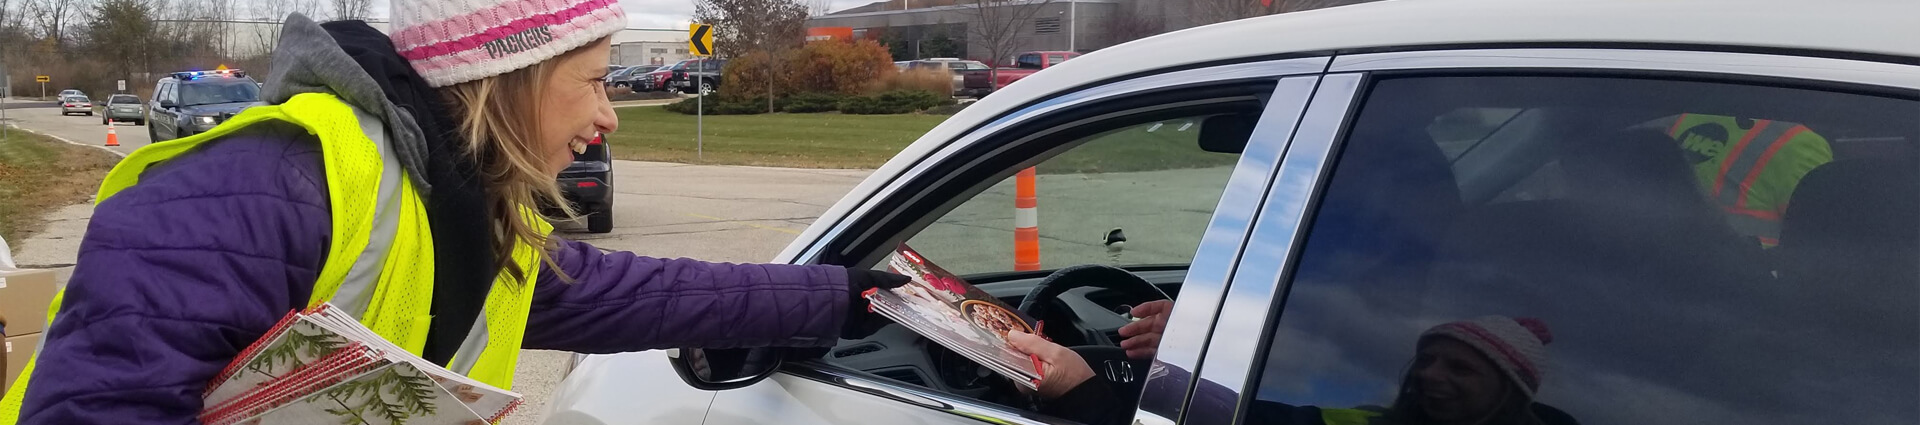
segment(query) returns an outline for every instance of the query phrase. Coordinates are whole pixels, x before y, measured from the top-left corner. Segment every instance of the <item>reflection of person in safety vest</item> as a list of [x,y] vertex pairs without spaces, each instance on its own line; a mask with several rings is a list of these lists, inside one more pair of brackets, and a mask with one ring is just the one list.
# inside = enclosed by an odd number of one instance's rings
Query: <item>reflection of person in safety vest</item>
[[534,205],[567,208],[556,178],[578,152],[619,125],[602,84],[613,36],[628,24],[618,1],[413,0],[394,3],[392,31],[380,31],[357,19],[319,24],[295,13],[285,21],[263,96],[268,104],[250,107],[207,132],[145,146],[120,161],[102,183],[72,278],[45,316],[12,319],[48,321],[41,347],[0,401],[0,424],[196,423],[208,383],[289,311],[331,305],[399,348],[479,382],[510,390],[522,348],[608,353],[667,348],[832,347],[840,338],[868,336],[886,321],[865,311],[862,290],[903,285],[908,277],[829,265],[731,264],[652,258],[560,239]]
[[1813,169],[1832,160],[1832,152],[1827,140],[1804,125],[1782,121],[1747,119],[1716,115],[1680,114],[1667,125],[1667,134],[1675,139],[1694,166],[1696,175],[1706,196],[1723,210],[1730,224],[1740,234],[1757,238],[1766,247],[1777,245],[1781,218],[1799,181]]

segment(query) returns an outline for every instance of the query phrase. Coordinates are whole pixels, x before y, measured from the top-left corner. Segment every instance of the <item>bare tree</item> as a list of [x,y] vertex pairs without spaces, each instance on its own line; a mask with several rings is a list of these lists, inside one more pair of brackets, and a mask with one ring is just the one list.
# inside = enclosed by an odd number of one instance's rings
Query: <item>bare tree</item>
[[[699,0],[696,4],[695,21],[715,25],[715,55],[726,56],[739,55],[749,52],[762,52],[766,54],[767,96],[769,112],[774,112],[774,77],[778,75],[775,58],[783,57],[783,53],[803,42],[805,31],[804,23],[809,13],[809,7],[798,0]],[[693,81],[697,88],[699,82]]]
[[991,66],[989,73],[993,81],[998,81],[997,70],[1014,52],[1016,45],[1015,41],[1022,31],[1032,27],[1032,16],[1054,0],[961,0],[960,4],[970,6],[966,11],[974,18],[967,27],[971,36],[969,41],[980,46],[988,52],[988,60]]
[[371,12],[371,0],[329,0],[334,12],[333,20],[342,20],[365,19]]
[[39,35],[53,52],[64,51],[70,35],[66,31],[72,22],[80,18],[85,6],[80,0],[36,0],[29,4],[29,14],[33,16],[35,28],[39,31]]

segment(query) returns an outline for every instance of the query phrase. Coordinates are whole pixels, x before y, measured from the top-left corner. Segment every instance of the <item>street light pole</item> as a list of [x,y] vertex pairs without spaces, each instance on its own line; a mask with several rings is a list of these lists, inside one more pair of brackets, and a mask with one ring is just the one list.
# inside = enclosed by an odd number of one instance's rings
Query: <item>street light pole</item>
[[1077,52],[1077,28],[1078,24],[1077,17],[1077,0],[1069,0],[1069,32],[1069,45],[1068,50]]

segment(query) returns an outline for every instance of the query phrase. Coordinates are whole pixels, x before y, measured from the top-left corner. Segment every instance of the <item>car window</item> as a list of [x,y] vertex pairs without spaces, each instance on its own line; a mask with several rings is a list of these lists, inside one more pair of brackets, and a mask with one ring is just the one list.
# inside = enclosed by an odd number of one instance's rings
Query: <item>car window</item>
[[1025,54],[1018,56],[1016,68],[1039,69],[1045,66],[1041,62],[1041,55],[1037,54]]
[[1531,76],[1385,78],[1373,84],[1336,158],[1269,337],[1246,424],[1278,424],[1305,414],[1335,423],[1429,423],[1452,422],[1563,424],[1811,423],[1902,424],[1920,416],[1920,286],[1920,120],[1916,99],[1703,81]]
[[157,102],[162,101],[169,101],[174,100],[173,94],[174,83],[170,81],[160,83],[156,89],[156,93],[153,99]]
[[181,106],[187,106],[239,102],[251,102],[258,101],[258,94],[259,86],[250,80],[237,80],[233,81],[209,81],[183,85],[179,89]]
[[1064,54],[1049,54],[1047,56],[1049,65],[1056,65],[1067,60],[1067,56]]
[[[1081,264],[1138,265],[1151,264],[1189,264],[1238,155],[1204,151],[1198,143],[1202,117],[1185,117],[1136,124],[1083,139],[1077,147],[1041,162],[1032,168],[1034,185],[1035,236],[1038,241],[1038,268],[1052,269]],[[1016,270],[1016,236],[1022,232],[1018,175],[1003,179],[942,216],[907,242],[914,248],[956,274],[968,274]],[[1104,236],[1117,229],[1128,239],[1120,249],[1111,250],[1101,242]]]
[[116,95],[111,97],[110,103],[119,104],[128,104],[139,103],[139,99],[137,97],[129,95]]

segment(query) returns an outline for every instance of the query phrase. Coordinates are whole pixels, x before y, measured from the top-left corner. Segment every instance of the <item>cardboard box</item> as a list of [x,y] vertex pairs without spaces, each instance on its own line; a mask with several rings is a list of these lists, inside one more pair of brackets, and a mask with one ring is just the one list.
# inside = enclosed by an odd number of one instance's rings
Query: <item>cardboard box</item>
[[8,322],[5,331],[8,336],[21,335],[44,332],[49,307],[58,289],[55,282],[55,273],[51,270],[26,269],[22,270],[0,270],[0,314],[6,317]]
[[0,392],[13,385],[15,380],[25,367],[27,363],[32,357],[39,344],[42,334],[37,333],[17,336],[10,336],[5,339],[5,373],[4,384],[0,384]]

